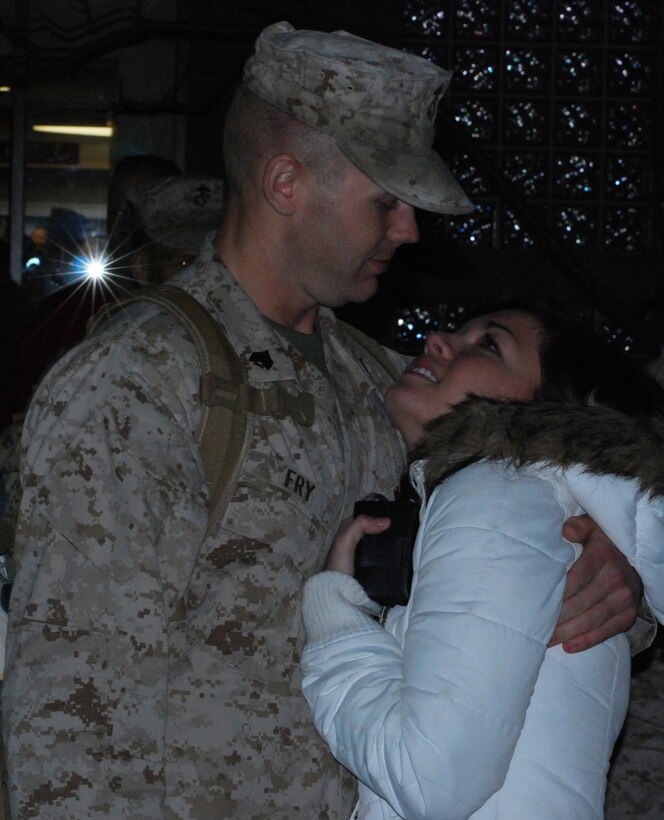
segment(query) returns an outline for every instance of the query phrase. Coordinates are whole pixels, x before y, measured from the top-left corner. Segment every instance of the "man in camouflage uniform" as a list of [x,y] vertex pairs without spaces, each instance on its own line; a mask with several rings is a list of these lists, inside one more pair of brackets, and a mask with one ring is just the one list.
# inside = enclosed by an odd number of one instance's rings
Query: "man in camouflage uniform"
[[222,520],[209,533],[204,476],[195,437],[200,421],[197,355],[184,327],[152,305],[132,305],[55,366],[42,384],[30,410],[23,441],[26,452],[18,549],[20,565],[12,599],[8,672],[4,695],[12,807],[17,818],[347,818],[354,786],[315,733],[299,690],[300,590],[304,578],[320,569],[332,535],[357,499],[371,491],[390,492],[404,463],[403,444],[389,424],[380,397],[390,378],[336,320],[329,307],[369,298],[398,245],[418,239],[413,205],[443,213],[463,212],[471,206],[432,148],[434,111],[450,76],[424,60],[345,35],[293,31],[287,23],[263,31],[227,120],[224,148],[228,171],[228,203],[220,231],[194,265],[174,280],[208,308],[238,350],[252,386],[314,397],[311,418],[255,416],[251,446],[234,496]]

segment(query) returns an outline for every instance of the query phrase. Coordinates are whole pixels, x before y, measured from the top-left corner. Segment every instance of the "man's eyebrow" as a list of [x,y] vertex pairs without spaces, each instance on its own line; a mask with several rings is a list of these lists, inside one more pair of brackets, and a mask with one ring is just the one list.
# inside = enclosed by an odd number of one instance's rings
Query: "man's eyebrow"
[[487,322],[487,328],[491,328],[494,327],[502,330],[506,332],[516,341],[516,337],[509,327],[503,325],[499,323],[494,321]]

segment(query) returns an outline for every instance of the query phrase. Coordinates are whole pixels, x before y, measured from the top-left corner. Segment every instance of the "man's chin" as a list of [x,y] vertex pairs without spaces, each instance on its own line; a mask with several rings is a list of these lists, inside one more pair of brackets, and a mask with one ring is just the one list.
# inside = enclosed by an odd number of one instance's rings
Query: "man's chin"
[[348,302],[357,303],[363,303],[375,296],[379,288],[379,281],[377,276],[363,281],[355,290]]
[[349,304],[360,304],[365,302],[372,298],[378,292],[379,284],[377,276],[365,280],[358,284],[351,290],[349,289],[346,293],[335,296],[330,295],[326,300],[319,303],[326,307],[334,309],[341,308]]

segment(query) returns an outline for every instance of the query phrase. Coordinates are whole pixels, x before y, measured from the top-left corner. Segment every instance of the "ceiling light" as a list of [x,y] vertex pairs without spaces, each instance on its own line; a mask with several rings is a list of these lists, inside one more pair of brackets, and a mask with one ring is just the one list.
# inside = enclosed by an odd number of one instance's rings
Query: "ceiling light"
[[113,130],[112,126],[91,126],[59,125],[33,125],[32,127],[35,132],[59,134],[85,136],[101,137],[108,138],[113,135]]

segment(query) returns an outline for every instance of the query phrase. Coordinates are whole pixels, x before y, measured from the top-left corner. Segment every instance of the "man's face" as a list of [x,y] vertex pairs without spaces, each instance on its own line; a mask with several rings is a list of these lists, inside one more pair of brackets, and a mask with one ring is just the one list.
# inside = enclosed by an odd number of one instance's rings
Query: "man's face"
[[344,161],[340,168],[340,179],[332,185],[326,185],[313,177],[309,178],[309,193],[302,219],[298,224],[297,255],[292,255],[299,285],[313,303],[336,307],[352,302],[364,302],[376,293],[378,286],[378,277],[387,270],[390,261],[400,244],[417,242],[419,236],[413,208],[383,190],[349,162]]

